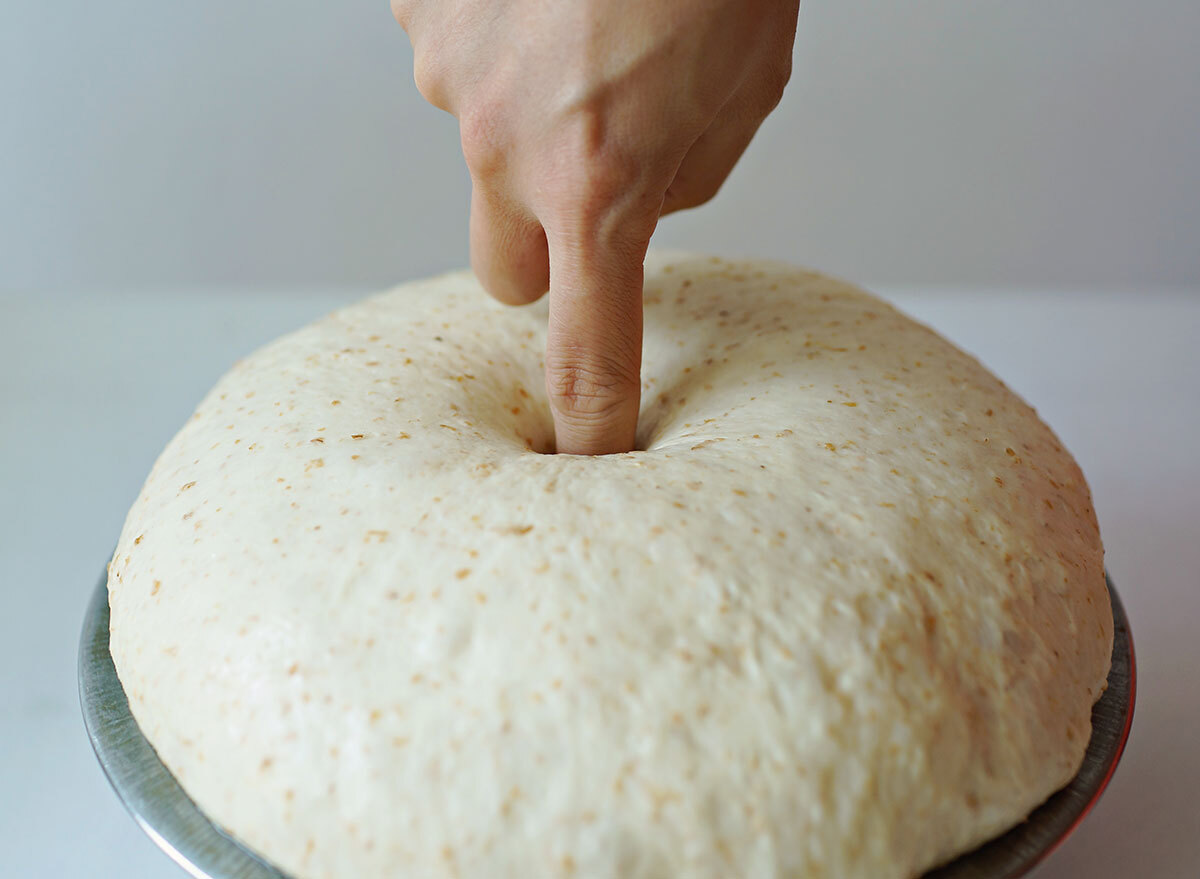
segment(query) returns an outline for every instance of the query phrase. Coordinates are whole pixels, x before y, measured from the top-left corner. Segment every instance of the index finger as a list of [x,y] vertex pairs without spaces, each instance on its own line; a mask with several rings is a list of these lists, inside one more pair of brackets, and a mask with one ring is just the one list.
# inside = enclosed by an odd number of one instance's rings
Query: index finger
[[556,445],[558,453],[595,455],[630,451],[634,448],[639,407],[642,330],[643,262],[657,216],[657,207],[651,216],[641,216],[629,222],[573,223],[547,230],[550,260],[549,320],[546,354],[546,384],[555,425]]

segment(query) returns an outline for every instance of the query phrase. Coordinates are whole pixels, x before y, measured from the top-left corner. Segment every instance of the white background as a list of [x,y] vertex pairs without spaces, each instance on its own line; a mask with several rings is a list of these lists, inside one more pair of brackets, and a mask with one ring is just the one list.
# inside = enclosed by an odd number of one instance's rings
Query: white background
[[[359,290],[271,294],[249,291],[160,291],[99,296],[57,295],[4,302],[0,317],[0,561],[4,601],[0,633],[0,875],[31,878],[168,879],[179,874],[123,812],[90,752],[76,700],[76,651],[83,612],[130,506],[156,455],[223,370],[257,345],[359,295]],[[1200,563],[1200,464],[1194,446],[1200,431],[1200,348],[1200,295],[1133,292],[1088,294],[946,290],[893,291],[898,302],[976,354],[1038,408],[1078,458],[1093,487],[1110,569],[1132,620],[1140,679],[1133,733],[1122,766],[1097,810],[1039,872],[1039,879],[1195,879],[1200,858]]]
[[[412,85],[410,45],[383,0],[51,0],[4,0],[0,5],[0,291],[220,283],[380,285],[465,263],[468,189],[452,118],[423,104]],[[803,0],[790,90],[721,195],[708,208],[665,222],[658,244],[786,258],[874,283],[1200,285],[1200,2],[1189,0]]]

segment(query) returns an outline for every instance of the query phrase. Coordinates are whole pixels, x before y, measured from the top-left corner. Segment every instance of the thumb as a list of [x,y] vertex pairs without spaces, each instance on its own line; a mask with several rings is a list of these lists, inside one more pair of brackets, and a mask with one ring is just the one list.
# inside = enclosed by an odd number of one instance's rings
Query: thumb
[[588,230],[547,230],[550,261],[549,321],[546,354],[546,384],[555,427],[557,453],[590,455],[626,452],[634,448],[640,397],[643,265],[650,236],[658,212],[648,224],[631,224],[624,229],[643,227],[638,233],[614,236]]

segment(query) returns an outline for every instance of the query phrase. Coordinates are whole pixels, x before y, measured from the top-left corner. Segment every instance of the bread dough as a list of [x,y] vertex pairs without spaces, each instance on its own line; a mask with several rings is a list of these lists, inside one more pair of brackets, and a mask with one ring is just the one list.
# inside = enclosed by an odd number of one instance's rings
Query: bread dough
[[973,358],[857,287],[781,264],[653,253],[646,264],[643,393],[638,452],[594,458],[546,455],[554,436],[542,380],[546,305],[511,309],[491,302],[468,272],[413,283],[337,312],[252,354],[223,378],[159,458],[128,518],[110,569],[111,651],[135,718],[163,761],[207,815],[294,877],[480,877],[906,879],[1016,824],[1078,770],[1108,669],[1113,631],[1096,520],[1080,469],[1034,412]]

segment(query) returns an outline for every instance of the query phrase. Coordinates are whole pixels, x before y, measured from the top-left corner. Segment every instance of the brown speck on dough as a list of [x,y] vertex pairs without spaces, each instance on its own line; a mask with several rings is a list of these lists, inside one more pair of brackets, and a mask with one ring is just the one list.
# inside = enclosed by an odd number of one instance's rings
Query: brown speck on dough
[[144,536],[145,535],[138,535],[135,539],[134,543],[136,544],[134,545],[140,544]]
[[316,437],[318,438],[311,438],[310,442],[319,444],[323,444],[325,442],[324,438]]
[[181,492],[187,491],[196,485],[196,481],[191,481],[181,486],[180,491]]
[[373,529],[367,531],[364,537],[364,543],[369,543],[373,541],[377,543],[381,543],[387,540],[390,532],[386,530],[377,530]]
[[298,673],[299,667],[298,663],[294,663],[289,667],[287,672],[289,676],[293,676]]
[[471,574],[471,568],[463,568],[455,571],[455,578],[460,580],[465,578]]
[[352,434],[351,437],[352,439],[359,440],[364,438],[364,434],[358,433],[360,434]]
[[273,757],[264,757],[260,764],[259,771],[265,771],[270,769],[273,764]]
[[157,579],[153,581],[153,585],[150,593],[152,596],[158,594],[161,586],[161,580]]
[[533,530],[534,526],[529,524],[517,525],[504,526],[496,529],[497,533],[505,535],[523,536]]
[[305,472],[308,472],[313,469],[319,469],[324,467],[324,462],[322,458],[314,458],[305,465]]

